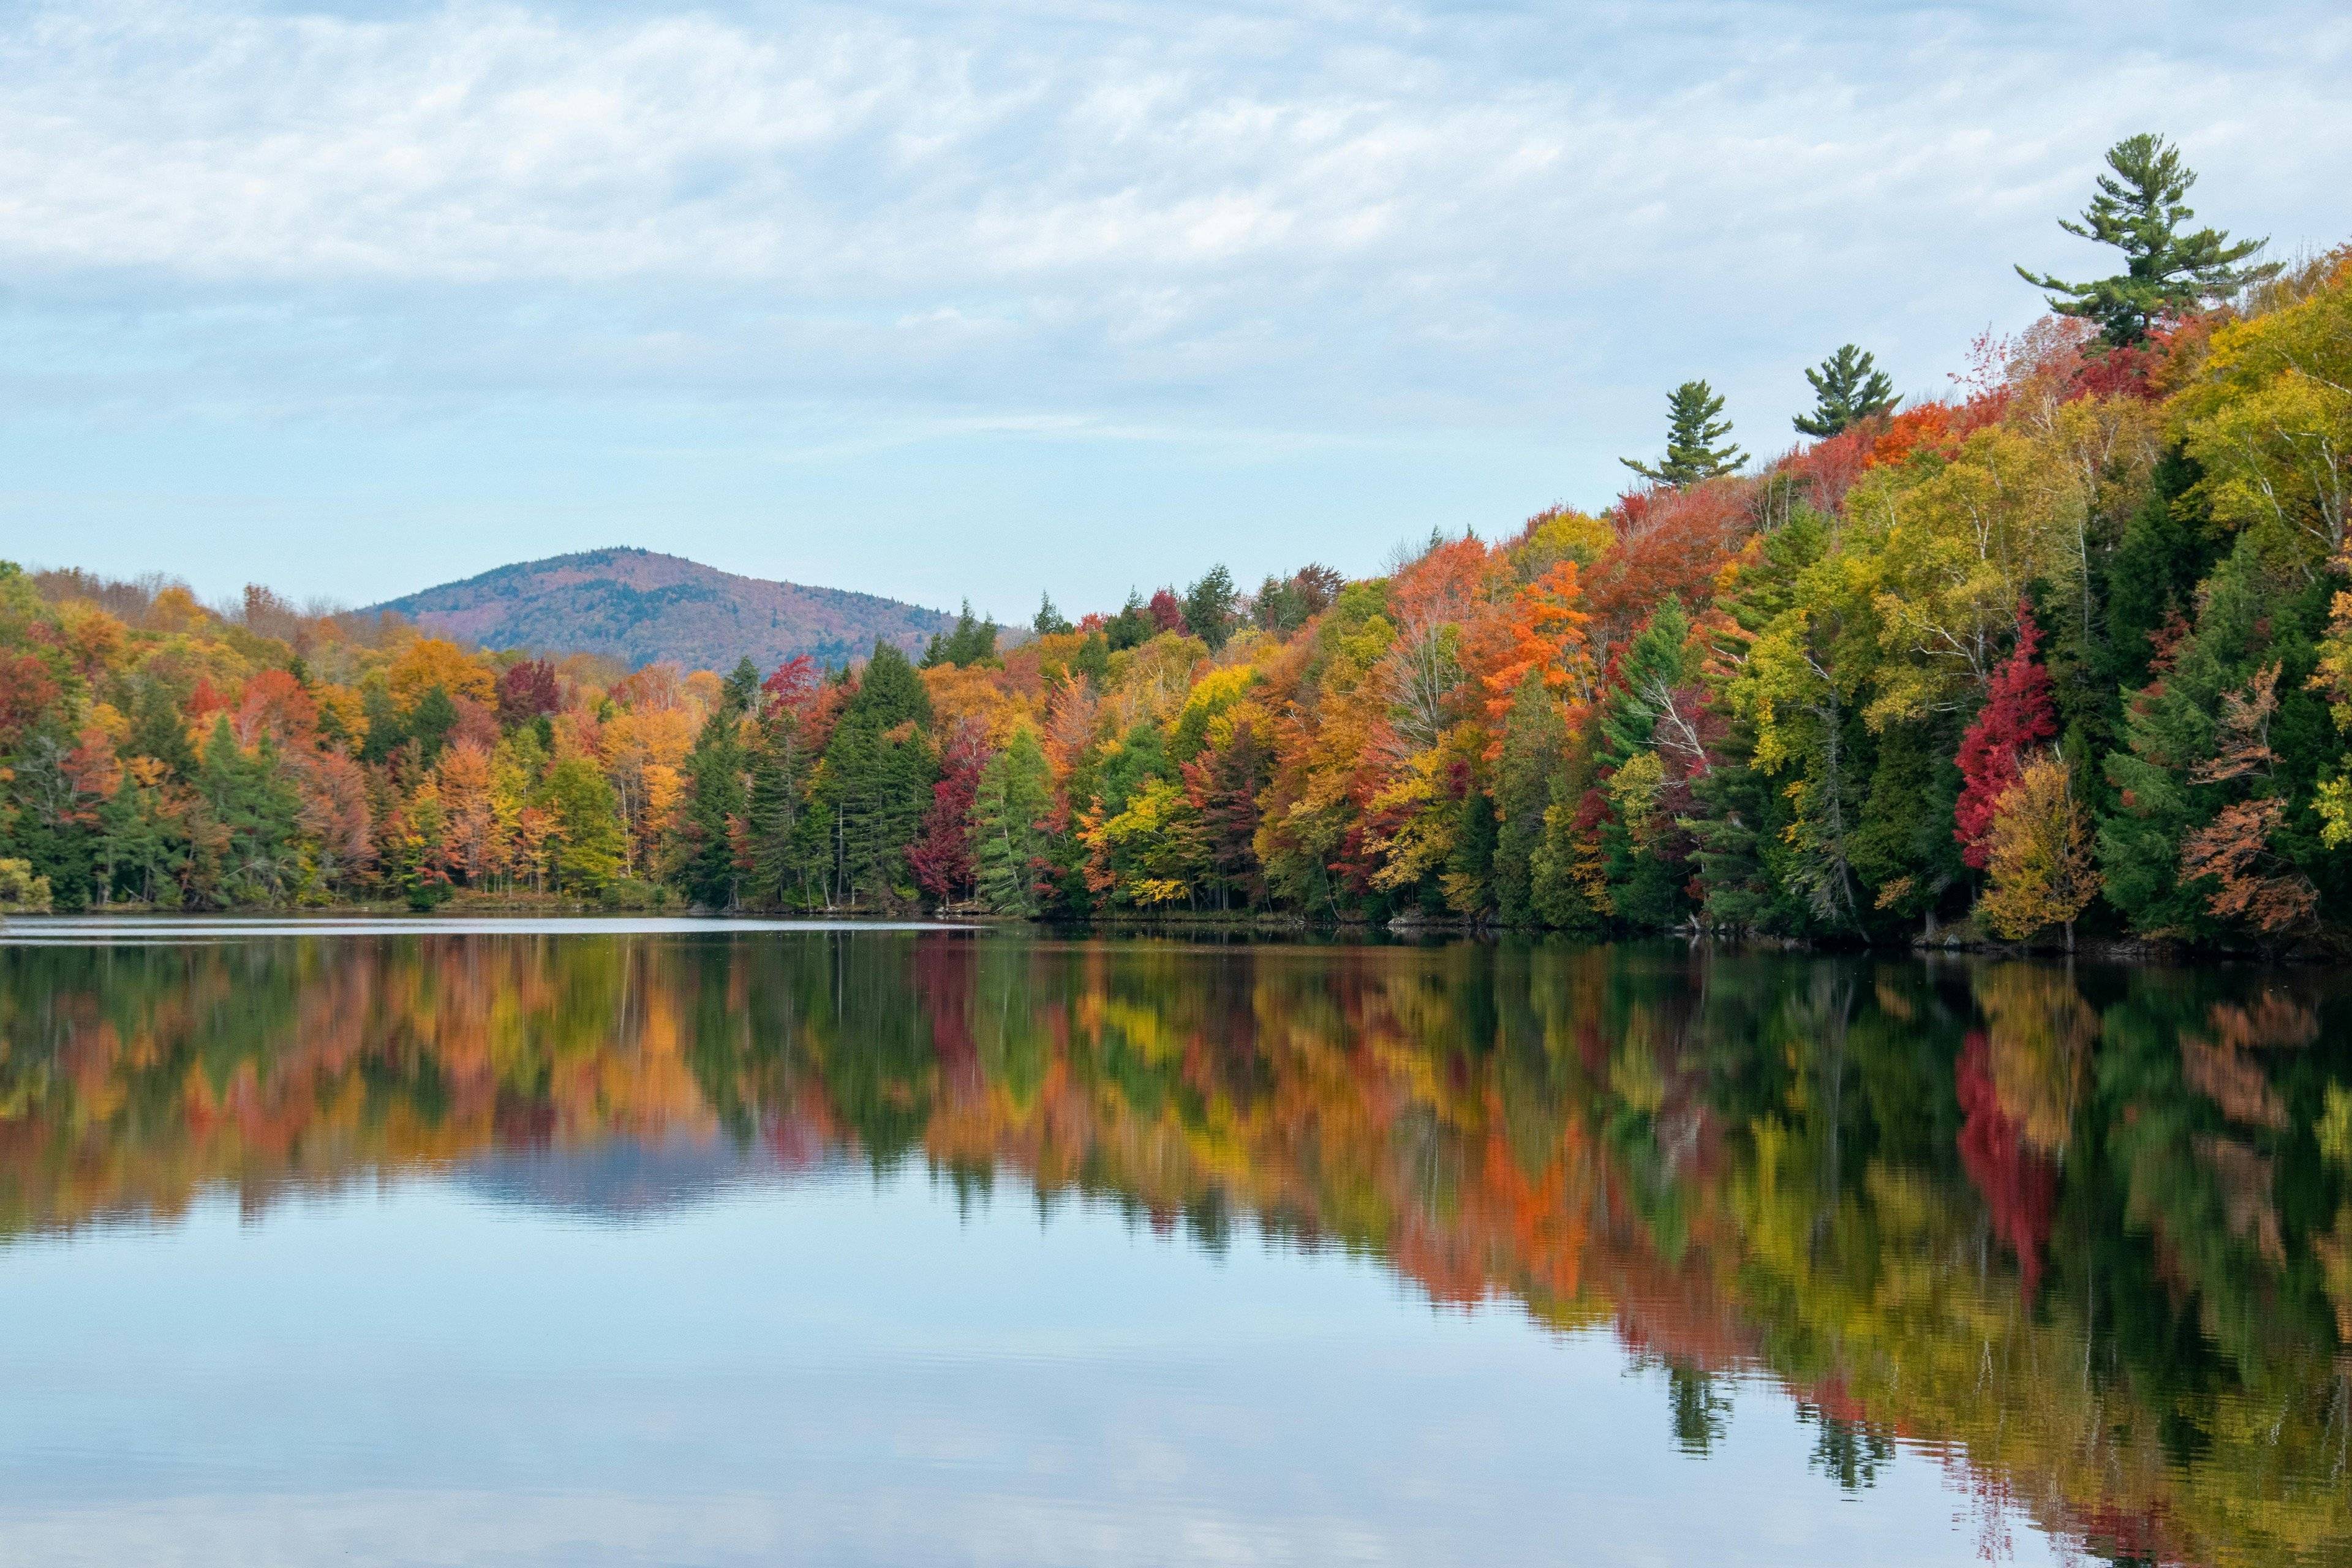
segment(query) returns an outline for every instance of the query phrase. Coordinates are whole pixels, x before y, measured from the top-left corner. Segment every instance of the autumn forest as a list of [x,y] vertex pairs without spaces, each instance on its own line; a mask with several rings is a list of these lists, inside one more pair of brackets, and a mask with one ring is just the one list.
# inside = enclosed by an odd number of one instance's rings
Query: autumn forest
[[0,908],[208,909],[538,898],[617,907],[887,913],[927,909],[1045,919],[1213,916],[1626,932],[1699,931],[1852,942],[2157,941],[2247,952],[2339,944],[2352,894],[2352,251],[2281,260],[2193,220],[2179,153],[2147,135],[2118,143],[2074,234],[2116,247],[2120,271],[2079,284],[2020,268],[2051,312],[2016,337],[1977,342],[1945,392],[1901,394],[1856,344],[1806,371],[1816,400],[1780,456],[1750,459],[1723,399],[1700,379],[1672,392],[1663,453],[1628,459],[1630,489],[1597,513],[1555,506],[1507,531],[1434,535],[1362,581],[1312,564],[1245,591],[1224,568],[1073,620],[1047,600],[1019,633],[968,613],[918,661],[885,644],[858,664],[696,670],[460,645],[402,618],[303,611],[257,587],[236,606],[206,606],[182,586],[0,565]]

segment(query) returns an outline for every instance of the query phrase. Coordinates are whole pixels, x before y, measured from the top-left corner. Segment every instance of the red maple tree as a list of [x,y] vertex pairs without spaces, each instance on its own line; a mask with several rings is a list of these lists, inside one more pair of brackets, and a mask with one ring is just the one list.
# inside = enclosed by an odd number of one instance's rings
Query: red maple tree
[[2026,752],[2057,733],[2057,720],[2047,668],[2035,659],[2042,636],[2027,605],[2021,600],[2018,609],[2019,637],[2011,655],[1994,669],[1984,705],[1965,734],[1956,758],[1965,781],[1956,805],[1954,837],[1963,847],[1963,861],[1980,870],[1989,863],[1992,826],[2001,797],[2019,782]]

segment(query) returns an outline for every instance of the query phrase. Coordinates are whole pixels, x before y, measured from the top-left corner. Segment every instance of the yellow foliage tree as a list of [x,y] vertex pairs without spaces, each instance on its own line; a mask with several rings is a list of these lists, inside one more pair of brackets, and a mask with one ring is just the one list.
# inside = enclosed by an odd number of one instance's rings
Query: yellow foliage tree
[[2053,925],[2063,925],[2070,952],[2074,945],[2074,922],[2096,895],[2099,885],[2084,811],[2072,792],[2071,771],[2062,758],[2047,752],[2023,764],[2018,782],[2001,797],[1992,826],[1989,863],[1992,885],[1979,901],[1979,910],[1995,931],[2010,941],[2023,941]]
[[433,686],[439,686],[452,698],[461,697],[486,703],[495,700],[496,680],[487,664],[454,643],[443,638],[420,638],[403,648],[385,674],[389,689],[404,710],[411,710]]

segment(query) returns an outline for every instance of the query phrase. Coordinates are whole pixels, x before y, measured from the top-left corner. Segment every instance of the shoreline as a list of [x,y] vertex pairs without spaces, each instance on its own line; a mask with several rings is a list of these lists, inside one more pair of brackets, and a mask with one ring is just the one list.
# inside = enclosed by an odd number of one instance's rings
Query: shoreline
[[1401,917],[1383,921],[1269,911],[1114,911],[1075,920],[1012,916],[953,906],[929,910],[712,910],[671,900],[618,905],[558,895],[459,896],[422,910],[404,900],[347,900],[297,906],[247,906],[205,910],[117,903],[70,911],[37,910],[0,911],[0,931],[16,919],[37,919],[51,928],[86,922],[330,923],[360,919],[416,924],[528,919],[690,920],[755,926],[782,921],[845,927],[962,929],[1025,928],[1044,933],[1207,936],[1265,940],[1337,938],[1400,942],[1465,938],[1487,942],[1559,940],[1591,947],[1629,942],[1666,942],[1822,956],[1982,956],[2124,964],[2252,964],[2299,967],[2328,962],[2341,955],[2320,944],[2269,952],[2207,947],[2150,938],[2081,938],[2071,950],[2063,943],[2008,943],[1986,937],[1962,922],[1903,942],[1846,941],[1690,931],[1570,932],[1554,929],[1454,919]]

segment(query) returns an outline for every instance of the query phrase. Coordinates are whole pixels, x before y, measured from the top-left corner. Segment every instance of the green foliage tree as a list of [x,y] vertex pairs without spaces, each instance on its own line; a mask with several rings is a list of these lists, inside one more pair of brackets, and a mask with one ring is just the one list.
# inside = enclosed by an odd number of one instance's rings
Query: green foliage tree
[[1506,715],[1501,750],[1495,773],[1493,809],[1497,819],[1490,869],[1497,920],[1508,927],[1535,924],[1533,858],[1543,839],[1545,814],[1550,800],[1551,777],[1567,745],[1567,731],[1559,702],[1532,673],[1517,687]]
[[1033,631],[1039,636],[1067,634],[1074,629],[1072,624],[1055,606],[1050,594],[1046,593],[1042,596],[1040,607],[1032,623]]
[[2143,132],[2116,142],[2105,155],[2110,173],[2097,176],[2098,191],[2078,221],[2059,220],[2067,233],[2121,249],[2126,260],[2125,273],[2080,284],[2016,268],[2021,278],[2047,292],[2050,308],[2061,314],[2095,322],[2107,343],[2120,348],[2137,344],[2157,324],[2202,308],[2248,285],[2277,275],[2279,263],[2240,265],[2263,249],[2266,239],[2231,241],[2225,231],[2209,227],[2184,234],[2180,228],[2195,216],[2182,199],[2197,179],[2176,148],[2160,136]]
[[687,794],[683,840],[677,879],[690,900],[709,909],[730,910],[740,902],[749,831],[748,754],[740,738],[742,720],[759,678],[747,658],[738,671],[724,690],[721,702],[707,719],[686,762]]
[[1182,601],[1185,625],[1213,651],[1221,649],[1229,639],[1238,618],[1236,612],[1237,595],[1232,575],[1223,564],[1216,564],[1188,588]]
[[294,891],[302,879],[296,845],[299,798],[281,766],[276,744],[266,736],[250,754],[239,747],[225,718],[217,721],[201,760],[196,788],[219,832],[215,847],[222,896],[233,901],[279,902]]
[[429,768],[437,761],[459,717],[454,701],[445,688],[436,684],[425,690],[408,717],[406,725],[409,737],[417,743],[421,763]]
[[1874,355],[1849,342],[1839,348],[1817,367],[1804,371],[1816,396],[1816,406],[1811,414],[1796,416],[1792,422],[1797,432],[1822,439],[1837,436],[1859,421],[1888,414],[1898,401],[1887,374],[1875,368]]
[[1654,466],[1633,458],[1620,458],[1623,465],[1647,479],[1680,488],[1734,472],[1746,461],[1746,452],[1727,439],[1734,426],[1721,416],[1725,402],[1704,379],[1683,383],[1669,395],[1669,428],[1665,454]]
[[937,757],[926,730],[931,715],[928,694],[913,667],[896,647],[878,641],[827,744],[813,802],[829,834],[830,900],[849,907],[890,907],[912,896],[905,853],[916,837],[936,781]]
[[616,797],[611,784],[591,761],[573,755],[556,763],[548,773],[543,791],[544,801],[553,818],[558,844],[554,863],[559,883],[565,890],[577,894],[598,894],[619,876],[623,865],[625,846]]
[[1143,598],[1138,591],[1131,590],[1120,611],[1108,621],[1104,629],[1109,651],[1116,652],[1139,646],[1154,635],[1155,628]]
[[963,602],[956,626],[945,634],[935,634],[929,643],[922,663],[923,668],[943,666],[964,667],[991,663],[996,659],[997,627],[992,621],[975,616],[968,599]]
[[1032,916],[1039,911],[1036,880],[1049,844],[1043,822],[1051,806],[1051,773],[1034,731],[1024,725],[982,768],[972,808],[971,837],[977,898],[988,909],[999,914]]

